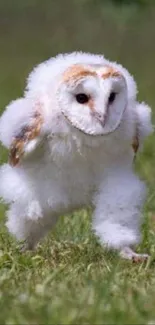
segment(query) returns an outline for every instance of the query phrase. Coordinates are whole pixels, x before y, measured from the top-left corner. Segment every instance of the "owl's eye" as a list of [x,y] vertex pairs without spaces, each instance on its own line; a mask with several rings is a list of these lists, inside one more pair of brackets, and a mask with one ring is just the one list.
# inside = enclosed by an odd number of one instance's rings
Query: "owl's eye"
[[109,98],[108,99],[108,103],[111,104],[114,102],[116,95],[116,93],[115,92],[111,92]]
[[83,93],[80,93],[76,95],[76,99],[78,103],[83,104],[87,103],[89,100],[89,96]]

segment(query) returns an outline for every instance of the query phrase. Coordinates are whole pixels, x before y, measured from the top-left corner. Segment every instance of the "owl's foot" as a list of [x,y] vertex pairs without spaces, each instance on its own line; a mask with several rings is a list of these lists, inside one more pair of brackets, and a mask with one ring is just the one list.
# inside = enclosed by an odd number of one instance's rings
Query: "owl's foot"
[[125,259],[127,259],[133,261],[133,263],[138,263],[142,262],[147,261],[147,260],[149,257],[149,255],[147,254],[138,254],[134,252],[131,248],[127,247],[123,248],[120,252],[120,256]]
[[23,253],[29,251],[34,251],[36,249],[36,245],[33,245],[35,244],[27,240],[25,240],[20,246],[20,252]]

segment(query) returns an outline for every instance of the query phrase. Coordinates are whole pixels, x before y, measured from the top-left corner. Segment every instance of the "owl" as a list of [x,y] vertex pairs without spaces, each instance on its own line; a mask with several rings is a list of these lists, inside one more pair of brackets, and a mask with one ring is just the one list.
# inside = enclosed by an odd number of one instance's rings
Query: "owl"
[[137,102],[137,89],[135,81],[126,69],[119,64],[109,61],[102,55],[78,52],[60,54],[38,65],[29,75],[23,96],[11,102],[4,111],[0,119],[0,141],[9,150],[8,163],[3,164],[0,169],[0,198],[8,205],[6,225],[9,231],[20,241],[24,241],[26,249],[34,249],[37,244],[54,226],[60,216],[75,210],[91,206],[93,210],[92,223],[92,229],[101,242],[106,248],[116,250],[124,258],[140,261],[148,257],[144,254],[136,254],[131,248],[140,241],[140,227],[142,219],[142,210],[146,195],[146,189],[145,185],[134,172],[133,163],[136,152],[143,144],[145,138],[152,132],[151,115],[151,109],[144,103]]

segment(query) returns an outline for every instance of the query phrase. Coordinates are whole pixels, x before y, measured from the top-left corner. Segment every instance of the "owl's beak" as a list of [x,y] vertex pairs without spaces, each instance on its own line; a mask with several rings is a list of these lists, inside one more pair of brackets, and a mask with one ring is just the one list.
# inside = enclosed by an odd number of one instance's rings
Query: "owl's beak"
[[97,112],[96,111],[94,115],[96,119],[97,120],[98,120],[102,127],[104,127],[106,123],[107,113],[107,111],[105,114],[101,114]]

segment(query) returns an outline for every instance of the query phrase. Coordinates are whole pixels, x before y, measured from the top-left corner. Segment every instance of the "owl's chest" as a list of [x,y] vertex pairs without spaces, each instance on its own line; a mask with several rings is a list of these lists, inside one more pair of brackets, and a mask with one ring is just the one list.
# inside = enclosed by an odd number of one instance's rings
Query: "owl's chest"
[[64,139],[60,138],[52,139],[45,151],[45,162],[50,170],[50,174],[52,178],[56,178],[58,182],[61,182],[61,184],[70,184],[70,188],[79,189],[95,188],[100,181],[105,167],[115,160],[115,158],[119,156],[120,151],[124,150],[123,146],[117,145],[118,141],[113,146],[113,140],[111,141],[100,139],[99,145],[96,145],[95,141],[79,141],[79,139],[68,136]]
[[70,208],[82,206],[89,205],[92,200],[92,196],[98,187],[97,184],[97,179],[99,179],[97,171],[98,170],[91,159],[89,161],[84,157],[77,154],[74,158],[68,159],[65,156],[65,159],[59,158],[46,161],[39,162],[36,169],[36,164],[34,170],[30,170],[31,176],[31,180],[33,177],[34,186],[39,196],[43,202],[47,201],[48,199],[53,202],[65,200]]
[[45,148],[42,153],[34,164],[34,169],[31,164],[30,173],[34,181],[34,185],[39,196],[43,201],[47,201],[47,195],[51,201],[54,202],[64,199],[70,207],[77,207],[90,204],[90,203],[95,192],[99,189],[100,183],[104,176],[104,170],[113,160],[113,150],[107,151],[105,146],[93,147],[89,146],[79,147],[71,142],[66,142],[60,141],[59,144],[57,140],[54,144],[54,141],[49,151],[49,146]]
[[53,170],[51,176],[51,184],[55,178],[54,184],[57,184],[56,187],[65,193],[69,200],[70,206],[76,206],[81,205],[90,204],[92,200],[92,197],[98,188],[99,180],[100,179],[99,175],[99,171],[92,160],[88,160],[83,157],[76,157],[76,159],[71,161],[66,161],[60,166]]
[[103,172],[106,159],[105,155],[99,150],[95,150],[92,148],[86,149],[82,151],[77,148],[74,152],[65,147],[62,156],[52,156],[54,160],[54,165],[52,169],[52,177],[56,178],[58,183],[60,183],[64,187],[66,192],[69,192],[71,196],[73,192],[75,196],[78,195],[90,195],[97,189],[99,181]]

